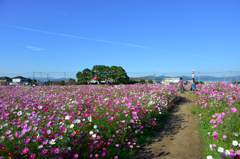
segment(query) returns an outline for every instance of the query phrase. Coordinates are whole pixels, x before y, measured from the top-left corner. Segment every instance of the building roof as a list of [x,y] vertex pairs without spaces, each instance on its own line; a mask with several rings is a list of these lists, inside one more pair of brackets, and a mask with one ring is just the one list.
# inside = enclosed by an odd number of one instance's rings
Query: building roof
[[17,76],[12,78],[13,79],[19,79],[17,78],[23,79],[27,79],[21,76]]
[[0,80],[11,79],[11,78],[4,76],[5,77],[0,77]]

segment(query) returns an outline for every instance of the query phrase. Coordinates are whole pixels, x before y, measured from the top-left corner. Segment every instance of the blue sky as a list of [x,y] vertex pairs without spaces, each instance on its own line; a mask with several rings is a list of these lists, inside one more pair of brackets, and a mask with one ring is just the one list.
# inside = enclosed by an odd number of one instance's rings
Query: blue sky
[[154,71],[156,76],[161,75],[164,73],[178,75],[191,75],[191,69],[206,75],[209,72],[220,72],[212,75],[229,75],[228,71],[233,71],[232,76],[235,71],[240,71],[240,0],[234,0],[163,0],[63,0],[0,0],[0,47],[1,63],[0,76],[8,76],[10,77],[18,75],[27,76],[32,76],[34,70],[36,76],[40,76],[39,72],[43,72],[42,76],[46,76],[47,72],[52,77],[64,77],[64,71],[68,77],[75,77],[77,71],[81,71],[86,68],[91,68],[95,65],[122,66],[126,71],[130,77],[152,75]]

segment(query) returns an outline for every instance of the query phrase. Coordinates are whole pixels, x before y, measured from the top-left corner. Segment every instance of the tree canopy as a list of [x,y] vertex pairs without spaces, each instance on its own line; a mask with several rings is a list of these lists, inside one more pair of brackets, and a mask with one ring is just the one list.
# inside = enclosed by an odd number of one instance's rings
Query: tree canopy
[[82,71],[79,71],[76,75],[77,79],[78,79],[77,83],[80,84],[87,84],[87,82],[95,77],[95,76],[102,81],[106,79],[112,79],[114,83],[124,83],[124,84],[128,83],[129,79],[129,78],[125,70],[120,66],[111,66],[111,67],[103,65],[94,65],[92,69],[91,70],[87,68]]

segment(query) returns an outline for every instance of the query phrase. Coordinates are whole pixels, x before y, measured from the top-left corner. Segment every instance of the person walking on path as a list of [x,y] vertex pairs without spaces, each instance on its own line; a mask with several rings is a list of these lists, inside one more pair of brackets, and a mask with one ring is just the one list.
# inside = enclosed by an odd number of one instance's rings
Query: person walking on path
[[179,82],[178,82],[181,94],[182,93],[184,93],[183,81],[181,77]]
[[195,92],[196,88],[196,82],[193,77],[192,80],[190,82],[191,86],[190,93],[191,95],[191,91]]

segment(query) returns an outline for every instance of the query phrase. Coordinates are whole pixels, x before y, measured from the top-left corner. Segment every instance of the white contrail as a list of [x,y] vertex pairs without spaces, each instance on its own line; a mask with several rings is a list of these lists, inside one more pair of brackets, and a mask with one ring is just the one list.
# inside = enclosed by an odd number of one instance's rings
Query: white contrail
[[[131,44],[123,43],[116,42],[103,40],[99,39],[95,39],[83,37],[71,35],[65,34],[61,34],[57,33],[49,32],[38,30],[22,27],[11,25],[5,24],[1,24],[0,22],[0,25],[5,26],[12,27],[20,29],[25,30],[36,32],[42,33],[55,35],[68,37],[82,39],[96,41],[108,43],[110,43],[122,45],[134,47],[146,49],[159,51],[163,51],[161,50],[152,48],[136,45]],[[214,59],[215,59],[215,58],[204,56],[193,54],[186,54],[189,55],[194,56],[207,58]],[[169,55],[169,53],[171,52],[167,51]]]
[[108,43],[118,44],[123,45],[135,47],[147,49],[154,50],[156,50],[160,51],[160,50],[152,48],[150,48],[142,46],[130,44],[116,42],[103,40],[97,39],[88,38],[84,37],[77,36],[65,34],[61,34],[57,33],[49,32],[38,30],[27,28],[17,26],[5,24],[1,24],[0,22],[0,25],[11,27],[12,27],[25,30],[37,32],[48,34],[63,36],[68,37],[83,39],[88,40],[103,42]]

